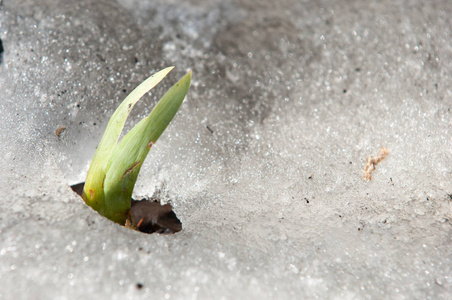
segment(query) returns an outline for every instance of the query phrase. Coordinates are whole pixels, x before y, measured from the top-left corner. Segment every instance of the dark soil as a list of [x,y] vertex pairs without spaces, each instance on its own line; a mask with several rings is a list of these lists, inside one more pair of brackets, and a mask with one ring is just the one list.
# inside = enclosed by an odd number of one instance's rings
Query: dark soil
[[[160,205],[158,199],[154,198],[149,200],[145,199],[137,200],[131,198],[131,207],[127,226],[142,232],[147,233],[172,234],[182,230],[182,224],[173,211],[171,204]],[[84,182],[70,186],[72,190],[81,196],[83,191]]]

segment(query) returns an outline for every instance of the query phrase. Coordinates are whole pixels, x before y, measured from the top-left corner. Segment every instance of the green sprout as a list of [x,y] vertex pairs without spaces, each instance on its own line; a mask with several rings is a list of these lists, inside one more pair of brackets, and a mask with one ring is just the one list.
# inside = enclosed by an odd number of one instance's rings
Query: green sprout
[[131,196],[140,170],[151,147],[158,139],[171,121],[178,110],[188,91],[191,79],[191,70],[162,97],[151,113],[137,124],[118,142],[121,133],[127,118],[132,109],[141,97],[158,84],[174,67],[168,67],[158,72],[147,79],[128,95],[111,117],[89,168],[85,182],[82,197],[87,204],[102,215],[115,222],[124,225],[128,217],[131,204]]

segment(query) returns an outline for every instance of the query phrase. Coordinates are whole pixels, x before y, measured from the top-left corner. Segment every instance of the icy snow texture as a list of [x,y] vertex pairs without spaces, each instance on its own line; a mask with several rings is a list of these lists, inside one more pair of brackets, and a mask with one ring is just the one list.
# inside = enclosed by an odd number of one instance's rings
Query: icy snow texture
[[[452,1],[319,1],[195,0],[189,1],[101,0],[77,1],[67,0],[3,0],[0,33],[4,50],[0,70],[1,187],[0,234],[0,299],[146,299],[151,298],[194,299],[354,298],[448,299],[452,297],[452,242],[451,238],[452,158]],[[174,236],[147,235],[115,225],[87,207],[67,185],[82,181],[110,115],[127,93],[154,71],[170,65],[178,66],[169,78],[134,108],[127,129],[147,114],[166,89],[190,67],[195,75],[188,97],[177,116],[150,153],[136,187],[136,195],[161,194],[163,202],[171,201],[185,229]],[[370,183],[360,178],[368,156],[376,155],[382,145],[390,149],[390,155],[377,166]],[[68,127],[58,138],[54,132],[61,126]]]

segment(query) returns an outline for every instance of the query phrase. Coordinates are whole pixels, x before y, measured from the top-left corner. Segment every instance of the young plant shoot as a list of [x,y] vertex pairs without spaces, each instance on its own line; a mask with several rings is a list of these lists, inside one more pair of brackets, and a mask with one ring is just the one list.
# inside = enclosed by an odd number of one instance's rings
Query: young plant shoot
[[143,119],[118,142],[121,133],[127,118],[132,109],[141,97],[158,84],[174,67],[169,67],[156,73],[143,82],[134,90],[130,93],[116,110],[110,119],[104,134],[96,151],[87,175],[83,191],[82,197],[86,203],[102,215],[115,222],[124,225],[128,216],[131,205],[131,197],[136,180],[142,165],[151,147],[159,138],[178,110],[189,89],[191,78],[191,70],[164,95],[149,115]]

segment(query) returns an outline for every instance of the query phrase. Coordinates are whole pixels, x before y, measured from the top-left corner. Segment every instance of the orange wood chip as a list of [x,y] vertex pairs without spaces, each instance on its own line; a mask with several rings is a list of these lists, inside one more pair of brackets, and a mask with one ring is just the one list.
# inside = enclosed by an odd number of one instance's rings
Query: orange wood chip
[[375,169],[378,164],[387,157],[389,153],[390,153],[388,149],[384,147],[382,147],[379,152],[376,156],[369,157],[367,158],[367,162],[364,170],[363,171],[363,179],[368,180],[366,181],[372,180],[372,173]]

